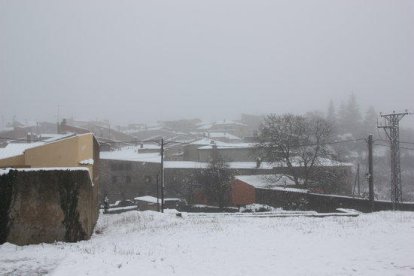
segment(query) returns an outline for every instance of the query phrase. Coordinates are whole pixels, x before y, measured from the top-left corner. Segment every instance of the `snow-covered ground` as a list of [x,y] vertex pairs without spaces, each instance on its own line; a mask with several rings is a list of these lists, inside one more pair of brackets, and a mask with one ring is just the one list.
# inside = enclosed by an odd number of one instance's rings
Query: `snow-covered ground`
[[24,246],[17,246],[7,243],[0,246],[0,274],[23,275],[35,275],[49,273],[53,275],[256,275],[414,275],[414,212],[381,212],[373,214],[362,214],[357,217],[331,217],[319,218],[297,217],[274,217],[210,216],[185,215],[178,217],[172,213],[162,214],[149,211],[143,212],[131,211],[121,214],[100,216],[95,235],[90,240],[77,243],[61,243]]

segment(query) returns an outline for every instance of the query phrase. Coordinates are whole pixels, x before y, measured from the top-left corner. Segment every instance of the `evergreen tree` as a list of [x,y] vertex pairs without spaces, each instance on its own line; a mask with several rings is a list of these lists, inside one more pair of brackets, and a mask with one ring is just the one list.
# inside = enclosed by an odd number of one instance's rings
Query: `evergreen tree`
[[350,133],[354,136],[358,136],[361,130],[362,126],[362,118],[358,104],[355,95],[351,94],[346,105],[342,103],[340,109],[339,115],[340,127],[340,133]]
[[337,117],[336,110],[335,112],[335,107],[332,100],[330,100],[329,105],[327,112],[326,117],[327,122],[331,125],[332,131],[332,133],[336,133]]
[[375,111],[374,107],[370,106],[365,115],[363,123],[364,134],[366,135],[375,133],[377,128],[377,120],[378,116],[376,111]]

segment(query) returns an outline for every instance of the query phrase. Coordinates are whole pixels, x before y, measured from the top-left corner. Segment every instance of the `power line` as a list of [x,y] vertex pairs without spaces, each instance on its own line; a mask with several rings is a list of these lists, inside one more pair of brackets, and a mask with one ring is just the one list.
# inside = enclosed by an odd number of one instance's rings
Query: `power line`
[[[414,142],[410,142],[400,141],[398,142],[402,144],[407,144],[414,145]],[[382,139],[377,139],[377,141],[388,142],[388,140]]]
[[356,139],[342,140],[328,142],[316,144],[307,144],[291,145],[291,147],[302,147],[315,146],[330,145],[344,143],[355,142],[362,141],[366,141],[366,139],[364,138],[360,138]]

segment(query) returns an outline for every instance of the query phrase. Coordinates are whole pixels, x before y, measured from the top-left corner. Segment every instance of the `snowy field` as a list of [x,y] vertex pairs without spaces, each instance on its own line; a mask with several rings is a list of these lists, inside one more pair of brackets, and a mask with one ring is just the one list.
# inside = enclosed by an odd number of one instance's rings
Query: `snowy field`
[[131,211],[126,213],[100,216],[96,233],[90,240],[77,243],[61,243],[24,246],[17,246],[7,243],[0,246],[0,274],[21,275],[37,275],[41,274],[62,275],[346,275],[414,275],[414,212],[381,212],[373,214],[363,214],[357,217],[329,217],[321,218],[299,217],[244,217],[209,215],[204,217],[195,215],[178,217],[171,213],[163,214],[149,211],[145,212]]

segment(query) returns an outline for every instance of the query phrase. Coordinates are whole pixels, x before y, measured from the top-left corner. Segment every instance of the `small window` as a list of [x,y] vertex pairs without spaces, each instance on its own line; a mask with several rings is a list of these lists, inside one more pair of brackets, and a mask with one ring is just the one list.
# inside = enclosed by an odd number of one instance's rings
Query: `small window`
[[112,176],[112,183],[116,183],[117,181],[117,176]]
[[130,176],[126,176],[126,180],[125,178],[126,183],[129,183],[127,184],[131,183],[131,177]]

